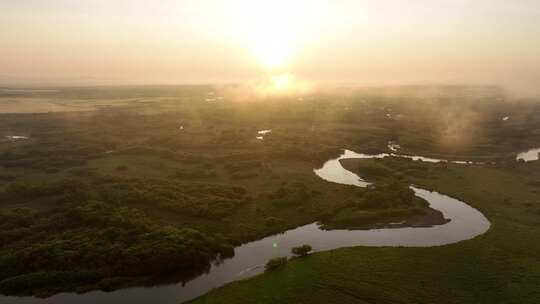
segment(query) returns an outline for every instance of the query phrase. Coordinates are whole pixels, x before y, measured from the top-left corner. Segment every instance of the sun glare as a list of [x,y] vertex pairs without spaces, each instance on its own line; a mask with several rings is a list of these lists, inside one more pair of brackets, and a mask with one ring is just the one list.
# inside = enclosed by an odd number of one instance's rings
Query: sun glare
[[258,64],[269,70],[284,68],[291,62],[304,43],[309,32],[313,30],[314,26],[323,13],[321,2],[317,0],[309,1],[305,0],[291,1],[282,0],[268,1],[254,0],[250,1],[240,0],[234,8],[234,31],[240,42],[251,54]]
[[257,62],[266,68],[271,69],[282,67],[286,65],[290,61],[293,51],[291,44],[286,37],[286,33],[278,34],[274,30],[273,36],[265,35],[261,35],[259,39],[253,39],[250,43],[250,50],[256,58]]
[[313,88],[311,83],[297,79],[293,74],[289,73],[283,73],[264,77],[258,82],[253,86],[255,93],[259,96],[272,96],[295,95],[300,95],[307,94],[311,92]]
[[294,77],[290,74],[282,74],[284,75],[273,76],[271,79],[271,83],[274,90],[279,91],[285,91],[289,89],[294,82]]

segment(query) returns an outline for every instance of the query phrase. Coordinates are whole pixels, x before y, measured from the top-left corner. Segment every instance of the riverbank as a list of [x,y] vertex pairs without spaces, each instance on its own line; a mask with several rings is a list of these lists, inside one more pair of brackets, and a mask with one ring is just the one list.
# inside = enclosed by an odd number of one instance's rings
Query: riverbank
[[[447,218],[438,210],[432,209],[426,201],[416,196],[410,205],[377,212],[377,209],[370,214],[366,212],[366,208],[362,208],[357,214],[353,208],[346,208],[330,218],[322,221],[324,229],[363,229],[386,228],[421,227],[431,227],[448,223],[451,220]],[[366,177],[359,168],[359,164],[365,162],[366,158],[344,158],[339,160],[339,164],[346,170],[355,174]],[[388,174],[386,181],[392,180],[392,176]],[[373,176],[382,183],[383,179],[379,177]],[[341,212],[341,224],[339,221]]]
[[[370,229],[346,230],[326,230],[329,224],[339,226],[335,213],[324,221],[322,229],[316,223],[300,227],[236,247],[234,256],[211,265],[203,276],[194,275],[193,280],[184,280],[181,286],[178,284],[154,289],[159,290],[172,289],[179,294],[176,300],[188,300],[200,295],[214,287],[218,287],[229,282],[261,273],[265,262],[272,257],[290,255],[291,249],[305,242],[311,243],[315,251],[325,251],[343,247],[364,245],[369,246],[431,246],[451,243],[470,238],[483,233],[489,228],[489,222],[481,214],[464,203],[438,193],[393,183],[387,186],[383,185],[365,192],[355,192],[356,197],[360,194],[361,202],[369,204],[358,210],[363,216],[350,218],[353,224],[369,223],[376,219],[384,220],[395,219],[396,213],[403,216],[411,214],[410,210],[422,216],[426,210],[434,210],[445,222],[434,229],[429,226],[399,229],[404,223],[387,224],[376,229]],[[150,294],[142,288],[136,288],[129,291],[119,290],[110,295],[98,292],[91,292],[83,295],[61,294],[42,301],[77,302],[107,301],[117,297],[129,298],[134,290],[140,290],[137,302]],[[327,161],[322,168],[314,171],[320,177],[326,176],[326,181],[336,184],[346,184],[352,180],[339,178],[352,172],[346,170],[339,163],[339,158],[352,153],[347,150],[341,157]],[[126,287],[134,278],[119,278],[115,280],[107,280],[106,288],[110,291],[117,288]],[[42,303],[36,298],[27,297],[25,298],[7,298],[13,303]],[[106,289],[101,283],[94,286],[90,285],[79,291],[88,291],[95,288]],[[368,209],[375,203],[375,211],[366,215],[364,208]],[[410,209],[389,209],[388,203]],[[353,208],[349,203],[342,208],[335,209],[339,212]],[[50,289],[43,289],[39,292],[50,292]],[[141,278],[138,282],[150,282]],[[17,286],[10,282],[8,287]],[[452,224],[444,224],[453,220]],[[356,176],[358,183],[360,178]],[[359,182],[359,186],[365,185]],[[161,280],[163,285],[166,281]]]
[[[315,254],[303,259],[294,260],[281,270],[256,277],[252,279],[227,285],[191,302],[199,304],[228,303],[244,303],[246,298],[258,303],[408,303],[539,303],[540,293],[537,287],[540,280],[540,244],[531,241],[540,237],[540,206],[538,202],[538,187],[535,181],[540,180],[540,163],[530,163],[522,166],[512,167],[487,167],[454,165],[443,167],[430,164],[417,164],[418,168],[425,171],[424,177],[408,177],[409,182],[465,200],[490,218],[492,226],[488,233],[470,240],[449,245],[426,248],[370,248],[364,247],[346,248]],[[382,160],[389,167],[395,160]],[[376,160],[364,160],[371,163]]]

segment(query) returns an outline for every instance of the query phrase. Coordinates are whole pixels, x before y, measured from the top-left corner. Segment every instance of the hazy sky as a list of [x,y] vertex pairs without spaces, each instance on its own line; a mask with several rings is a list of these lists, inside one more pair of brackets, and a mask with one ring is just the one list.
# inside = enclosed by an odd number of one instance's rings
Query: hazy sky
[[422,82],[514,82],[540,86],[540,0],[388,0],[369,1],[359,0],[276,0],[272,1],[242,0],[221,1],[199,0],[174,1],[124,0],[0,0],[0,83],[60,84],[226,82],[256,79],[262,75],[285,71],[311,81],[344,81],[368,83],[387,82],[399,83]]

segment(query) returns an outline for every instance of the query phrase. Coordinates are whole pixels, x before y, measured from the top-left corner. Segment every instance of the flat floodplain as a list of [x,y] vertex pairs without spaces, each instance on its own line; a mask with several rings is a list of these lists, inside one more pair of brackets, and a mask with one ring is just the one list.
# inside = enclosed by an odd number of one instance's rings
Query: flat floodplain
[[[173,287],[192,282],[231,257],[239,247],[287,231],[320,223],[324,229],[353,229],[352,233],[377,228],[418,229],[443,227],[447,220],[430,210],[425,198],[415,197],[410,185],[452,197],[477,210],[492,224],[472,239],[455,237],[456,243],[426,248],[376,248],[356,247],[322,252],[292,261],[282,269],[213,291],[195,302],[236,303],[247,297],[262,303],[306,301],[305,293],[313,297],[312,302],[345,303],[371,299],[375,302],[392,302],[404,296],[410,302],[479,302],[498,299],[528,303],[537,299],[539,248],[530,241],[538,237],[538,163],[517,161],[515,156],[540,144],[540,107],[528,100],[505,100],[498,88],[452,87],[429,88],[409,87],[351,89],[345,94],[320,92],[302,96],[271,97],[238,100],[213,86],[185,86],[181,87],[78,88],[2,93],[0,108],[9,109],[9,101],[24,104],[19,113],[0,113],[0,175],[2,234],[0,292],[13,296],[0,298],[3,303],[77,303],[147,302],[158,297],[169,304],[187,298],[181,290]],[[340,162],[353,180],[359,176],[376,188],[339,184],[322,179],[314,173],[346,150],[385,157]],[[309,241],[309,236],[298,234],[298,245]],[[315,251],[323,251],[325,246],[312,241]],[[427,216],[437,221],[413,221]],[[390,157],[392,153],[412,157]],[[287,255],[288,249],[274,254]]]

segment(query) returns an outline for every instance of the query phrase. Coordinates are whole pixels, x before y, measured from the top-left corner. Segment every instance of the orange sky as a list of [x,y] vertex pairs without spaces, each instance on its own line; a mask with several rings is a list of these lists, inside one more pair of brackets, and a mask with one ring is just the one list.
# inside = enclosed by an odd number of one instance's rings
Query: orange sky
[[60,0],[52,1],[30,0],[2,0],[0,6],[0,83],[11,84],[138,84],[232,82],[256,79],[267,74],[286,72],[311,81],[341,81],[367,83],[409,83],[413,82],[456,83],[470,82],[539,85],[540,76],[540,2],[536,0],[507,1],[503,0],[383,0],[379,1],[347,0],[250,1],[244,0],[217,1],[203,0],[174,1],[124,0]]

